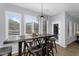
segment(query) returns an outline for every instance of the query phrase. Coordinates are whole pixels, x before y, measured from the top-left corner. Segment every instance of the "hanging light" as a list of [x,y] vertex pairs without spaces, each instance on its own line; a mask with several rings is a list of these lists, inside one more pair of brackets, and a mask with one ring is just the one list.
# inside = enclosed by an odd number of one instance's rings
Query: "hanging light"
[[41,3],[41,14],[40,19],[45,19],[45,16],[43,14],[43,3]]

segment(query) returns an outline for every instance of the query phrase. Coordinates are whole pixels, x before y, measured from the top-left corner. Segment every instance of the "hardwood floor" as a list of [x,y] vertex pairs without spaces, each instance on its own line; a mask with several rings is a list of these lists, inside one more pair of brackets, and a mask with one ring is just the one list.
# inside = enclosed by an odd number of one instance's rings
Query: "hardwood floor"
[[79,43],[73,42],[73,43],[68,46],[69,47],[63,48],[58,45],[57,46],[57,50],[58,50],[56,54],[54,51],[55,56],[79,56]]

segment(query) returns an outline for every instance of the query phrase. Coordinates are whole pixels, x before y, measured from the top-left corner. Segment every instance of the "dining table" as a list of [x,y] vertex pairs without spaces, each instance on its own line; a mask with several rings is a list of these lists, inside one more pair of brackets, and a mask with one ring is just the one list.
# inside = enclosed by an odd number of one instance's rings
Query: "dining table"
[[[34,36],[33,35],[27,36],[26,34],[25,38],[23,35],[19,35],[21,36],[17,39],[10,40],[10,39],[5,40],[3,43],[6,44],[18,43],[18,56],[22,56],[22,43],[25,41],[27,41],[35,39],[39,39],[43,38],[45,41],[46,44],[47,42],[47,41],[50,37],[54,37],[56,35],[50,34],[41,34]],[[45,53],[44,54],[45,56]]]

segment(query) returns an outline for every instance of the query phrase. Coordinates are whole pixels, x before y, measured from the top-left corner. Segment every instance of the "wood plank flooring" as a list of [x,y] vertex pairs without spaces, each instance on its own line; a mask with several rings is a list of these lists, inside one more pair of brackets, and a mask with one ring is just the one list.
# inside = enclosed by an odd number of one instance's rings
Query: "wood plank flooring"
[[79,43],[73,42],[73,43],[68,46],[69,47],[63,48],[61,46],[57,45],[57,48],[58,52],[56,54],[54,51],[55,56],[79,56]]

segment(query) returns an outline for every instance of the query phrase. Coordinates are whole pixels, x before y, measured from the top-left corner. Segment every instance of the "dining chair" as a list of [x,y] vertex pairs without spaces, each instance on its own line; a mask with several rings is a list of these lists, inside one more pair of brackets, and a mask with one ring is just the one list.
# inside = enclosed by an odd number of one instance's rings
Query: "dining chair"
[[42,54],[42,47],[38,41],[38,39],[33,39],[33,41],[27,42],[28,41],[24,42],[24,51],[26,52],[27,49],[27,54],[26,55],[32,56],[30,55],[37,56],[41,56]]
[[49,43],[53,46],[51,47],[54,48],[57,54],[57,51],[56,42],[54,41],[58,40],[54,37],[50,37],[52,38],[49,38],[48,43]]
[[53,47],[52,49],[53,45],[52,43],[47,43],[46,46],[46,55],[49,56],[54,56]]
[[12,47],[10,46],[8,47],[4,47],[0,48],[0,56],[9,55],[7,56],[12,56]]

